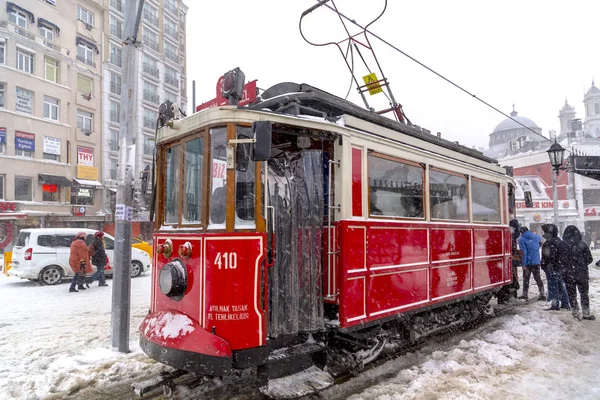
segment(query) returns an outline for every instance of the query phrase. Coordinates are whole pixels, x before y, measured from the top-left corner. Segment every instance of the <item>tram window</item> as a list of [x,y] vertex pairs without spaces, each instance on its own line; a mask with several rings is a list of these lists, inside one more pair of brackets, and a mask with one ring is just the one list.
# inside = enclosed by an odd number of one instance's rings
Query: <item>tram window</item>
[[381,216],[411,218],[423,218],[423,183],[424,171],[422,167],[383,158],[373,155],[369,155],[368,163],[370,194],[370,216]]
[[179,194],[180,186],[180,146],[178,145],[167,149],[166,152],[166,179],[165,202],[165,223],[170,224],[178,223]]
[[185,143],[185,166],[184,175],[185,189],[184,194],[182,223],[201,223],[201,217],[202,192],[203,182],[203,138],[198,138]]
[[431,219],[456,220],[464,221],[468,220],[468,204],[467,181],[466,177],[437,170],[432,169],[430,172],[430,189]]
[[225,229],[226,209],[226,180],[227,164],[226,155],[227,133],[227,128],[216,128],[210,130],[211,140],[211,175],[212,179],[211,186],[210,209],[209,218],[209,228],[216,229]]
[[[236,228],[251,228],[255,226],[255,163],[251,159],[251,144],[238,144],[236,154],[236,164],[244,165],[244,168],[236,168],[235,203],[236,217],[235,224]],[[252,137],[252,128],[246,127],[237,127],[237,139],[246,139]]]
[[500,211],[499,190],[499,186],[495,183],[473,180],[471,185],[472,189],[472,207],[473,221],[484,222],[500,222]]

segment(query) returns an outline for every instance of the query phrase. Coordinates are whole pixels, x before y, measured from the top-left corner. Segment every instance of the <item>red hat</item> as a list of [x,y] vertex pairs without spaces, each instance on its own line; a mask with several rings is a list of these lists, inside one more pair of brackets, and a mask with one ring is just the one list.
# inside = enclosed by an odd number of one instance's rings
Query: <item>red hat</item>
[[100,238],[104,236],[104,232],[100,231],[98,231],[95,233],[95,237],[100,237]]

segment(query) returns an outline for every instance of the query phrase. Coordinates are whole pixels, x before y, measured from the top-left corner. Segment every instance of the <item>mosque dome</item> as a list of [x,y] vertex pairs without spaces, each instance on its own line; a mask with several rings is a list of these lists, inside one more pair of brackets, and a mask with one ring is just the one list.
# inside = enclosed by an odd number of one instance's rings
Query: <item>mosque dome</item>
[[[536,123],[530,119],[522,116],[518,116],[517,110],[516,112],[513,105],[513,110],[510,114],[512,118],[508,118],[500,122],[495,128],[493,132],[494,133],[509,130],[520,129],[524,127],[520,123],[529,128],[535,129],[539,129]],[[515,120],[519,122],[515,122]]]

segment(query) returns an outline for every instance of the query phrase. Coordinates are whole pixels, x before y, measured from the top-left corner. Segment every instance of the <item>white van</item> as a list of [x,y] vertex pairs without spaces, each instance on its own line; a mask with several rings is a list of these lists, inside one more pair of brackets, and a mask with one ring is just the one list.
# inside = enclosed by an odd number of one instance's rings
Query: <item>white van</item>
[[[78,231],[87,233],[86,243],[90,243],[97,230],[70,228],[40,228],[36,229],[21,229],[12,253],[12,268],[8,274],[24,279],[38,280],[47,285],[59,284],[62,280],[73,276],[74,272],[69,265],[70,246]],[[131,248],[131,277],[137,277],[142,273],[149,270],[151,266],[151,260],[147,253],[135,248]],[[114,237],[104,234],[104,240],[110,267],[114,266]],[[105,276],[112,276],[112,269],[105,269]]]

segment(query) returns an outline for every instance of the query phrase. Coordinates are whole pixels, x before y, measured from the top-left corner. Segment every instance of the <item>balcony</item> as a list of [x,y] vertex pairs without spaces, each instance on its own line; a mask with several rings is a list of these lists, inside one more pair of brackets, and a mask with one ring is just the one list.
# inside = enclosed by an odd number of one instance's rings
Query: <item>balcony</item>
[[35,40],[36,38],[37,37],[33,34],[24,29],[17,27],[15,30],[18,34],[27,38],[31,40]]
[[176,64],[179,60],[178,59],[177,52],[170,50],[165,48],[164,53],[165,56],[172,61],[176,62]]
[[113,94],[117,95],[121,95],[121,83],[115,82],[110,82],[110,92]]
[[152,92],[148,90],[144,90],[143,96],[144,100],[151,102],[155,104],[159,104],[159,98],[158,94]]
[[76,57],[77,61],[84,63],[91,66],[95,68],[96,66],[95,62],[91,59],[77,55]]
[[110,7],[122,13],[123,11],[123,1],[119,0],[110,0]]
[[143,122],[143,127],[146,128],[155,129],[156,127],[156,118],[146,117],[144,117]]
[[160,26],[159,25],[159,21],[158,16],[152,13],[146,9],[144,9],[143,12],[143,16],[144,20],[148,21],[150,24],[156,27]]
[[157,67],[149,63],[145,62],[143,64],[143,72],[155,77],[155,78],[159,78],[159,71]]
[[122,39],[123,37],[123,32],[122,27],[120,27],[116,25],[110,25],[110,34],[117,37],[117,38]]
[[177,30],[172,28],[165,25],[164,28],[164,33],[174,39],[177,39]]
[[119,123],[120,119],[120,111],[112,110],[110,110],[110,121],[115,123]]
[[157,41],[153,39],[146,35],[143,35],[143,43],[147,46],[153,50],[158,52],[159,50],[159,46]]
[[166,83],[176,88],[179,88],[179,80],[175,77],[174,76],[165,74],[164,77],[165,83]]
[[52,42],[41,36],[32,33],[19,27],[16,25],[5,20],[0,20],[0,28],[6,29],[9,32],[13,32],[23,37],[33,41],[37,44],[41,45],[61,53],[66,56],[68,56],[70,52],[68,49],[58,45]]

